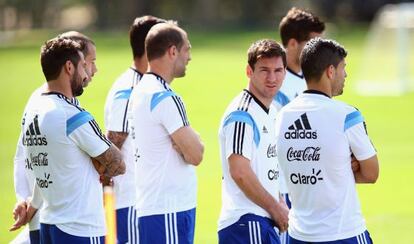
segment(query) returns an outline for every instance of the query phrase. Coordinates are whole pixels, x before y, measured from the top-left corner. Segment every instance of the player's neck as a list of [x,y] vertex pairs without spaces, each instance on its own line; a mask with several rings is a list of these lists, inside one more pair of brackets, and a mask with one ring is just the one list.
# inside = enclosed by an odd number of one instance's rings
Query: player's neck
[[301,72],[301,68],[299,64],[295,62],[291,59],[288,58],[287,61],[287,68],[289,68],[289,69],[297,74],[300,74]]
[[307,83],[307,86],[308,90],[314,90],[319,91],[324,93],[330,97],[332,97],[332,91],[330,83],[322,80],[318,81],[312,81]]
[[164,62],[158,62],[158,60],[154,60],[156,61],[151,61],[148,65],[148,72],[151,72],[156,74],[160,76],[169,84],[171,84],[174,78],[173,75],[170,65],[168,65]]
[[62,94],[69,98],[72,98],[73,96],[72,90],[70,86],[70,82],[63,82],[57,79],[58,80],[52,80],[47,82],[46,91],[47,92],[57,92]]
[[131,64],[132,68],[133,68],[142,74],[147,73],[148,63],[146,58],[135,58],[133,61],[132,66]]

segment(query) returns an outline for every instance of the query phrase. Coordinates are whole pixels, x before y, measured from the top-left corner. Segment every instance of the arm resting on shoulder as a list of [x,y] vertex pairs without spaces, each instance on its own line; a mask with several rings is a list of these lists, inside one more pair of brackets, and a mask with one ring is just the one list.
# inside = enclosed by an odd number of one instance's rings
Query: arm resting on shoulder
[[175,131],[171,136],[174,146],[179,153],[181,153],[187,163],[197,166],[201,163],[203,157],[204,147],[199,135],[189,126],[184,126]]

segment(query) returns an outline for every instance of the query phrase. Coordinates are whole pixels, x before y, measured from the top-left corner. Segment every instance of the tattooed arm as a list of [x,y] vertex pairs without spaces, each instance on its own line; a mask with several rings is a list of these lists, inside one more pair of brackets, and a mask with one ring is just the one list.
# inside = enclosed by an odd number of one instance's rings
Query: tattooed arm
[[97,160],[105,169],[104,175],[111,177],[116,176],[121,174],[125,174],[126,166],[124,162],[120,151],[116,146],[112,145],[106,151],[99,156],[92,158]]
[[120,149],[121,149],[128,135],[129,134],[125,132],[121,132],[109,131],[107,133],[107,138]]

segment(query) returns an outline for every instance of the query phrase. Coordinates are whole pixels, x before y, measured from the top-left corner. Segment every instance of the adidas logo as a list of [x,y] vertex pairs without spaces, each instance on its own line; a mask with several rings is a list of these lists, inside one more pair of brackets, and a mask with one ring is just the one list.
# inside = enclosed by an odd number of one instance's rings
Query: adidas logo
[[264,125],[262,131],[264,133],[268,133],[268,131],[266,127]]
[[307,116],[305,112],[304,114],[301,115],[299,119],[298,119],[291,125],[287,128],[291,131],[287,131],[284,135],[286,139],[317,139],[317,133],[316,131],[312,131],[312,129]]
[[46,146],[47,144],[47,142],[46,137],[42,136],[39,128],[38,117],[38,115],[36,115],[33,120],[33,121],[28,127],[23,138],[23,145],[28,146]]

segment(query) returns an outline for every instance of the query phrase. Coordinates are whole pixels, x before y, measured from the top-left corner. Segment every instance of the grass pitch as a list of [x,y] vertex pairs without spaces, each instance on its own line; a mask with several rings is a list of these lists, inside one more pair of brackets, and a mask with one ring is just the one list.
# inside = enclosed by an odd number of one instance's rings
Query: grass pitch
[[[414,100],[414,93],[398,97],[363,97],[356,94],[353,90],[362,60],[361,54],[364,42],[364,28],[351,31],[340,28],[341,34],[331,33],[330,36],[336,39],[348,49],[347,67],[348,77],[345,84],[345,95],[338,98],[359,108],[366,119],[370,136],[378,152],[380,163],[380,177],[376,185],[359,185],[358,189],[362,207],[368,228],[375,243],[413,243],[414,217],[414,209],[411,205],[414,201],[413,181],[414,132],[412,128]],[[257,31],[209,32],[190,32],[189,37],[192,44],[192,60],[187,69],[187,77],[175,80],[171,86],[183,97],[192,126],[200,133],[205,145],[205,154],[203,162],[197,169],[198,179],[198,201],[195,243],[217,243],[216,227],[221,203],[221,170],[217,135],[220,119],[225,108],[231,100],[248,83],[245,74],[246,50],[253,41],[263,38],[275,38],[279,35],[274,30]],[[2,194],[2,206],[0,210],[0,243],[9,243],[17,233],[7,231],[12,222],[12,211],[15,201],[13,185],[13,157],[20,127],[20,121],[25,104],[32,91],[44,82],[39,62],[39,49],[42,42],[58,33],[37,33],[24,34],[15,41],[0,46],[0,82],[2,89],[0,100],[0,160],[2,167],[0,174],[0,182]],[[106,95],[112,83],[132,62],[125,28],[124,33],[86,33],[93,38],[97,46],[97,58],[98,72],[80,100],[83,106],[94,115],[99,124],[103,127],[103,107]],[[374,74],[387,72],[388,67],[379,67],[370,71]]]

